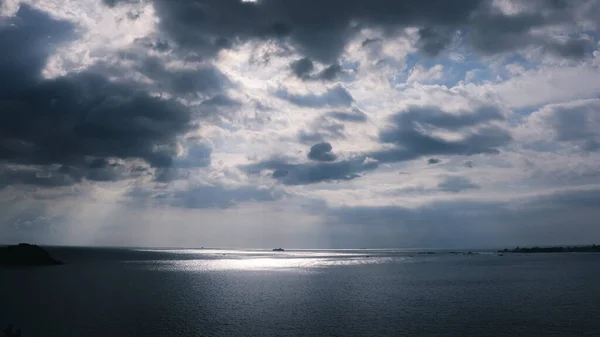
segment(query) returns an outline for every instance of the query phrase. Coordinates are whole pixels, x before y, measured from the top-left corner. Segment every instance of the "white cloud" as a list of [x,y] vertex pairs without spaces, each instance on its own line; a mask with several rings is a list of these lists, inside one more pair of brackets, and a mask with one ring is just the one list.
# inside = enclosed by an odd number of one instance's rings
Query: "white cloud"
[[544,67],[523,71],[513,64],[509,68],[516,76],[497,83],[488,83],[480,86],[467,83],[460,85],[464,90],[478,92],[488,92],[496,96],[510,108],[518,108],[535,107],[551,103],[556,103],[575,99],[595,97],[600,91],[600,75],[599,60],[600,54],[596,50],[594,58],[575,66],[555,67]]
[[443,74],[444,66],[439,64],[427,69],[420,65],[414,67],[410,72],[406,83],[421,82],[421,83],[442,80]]

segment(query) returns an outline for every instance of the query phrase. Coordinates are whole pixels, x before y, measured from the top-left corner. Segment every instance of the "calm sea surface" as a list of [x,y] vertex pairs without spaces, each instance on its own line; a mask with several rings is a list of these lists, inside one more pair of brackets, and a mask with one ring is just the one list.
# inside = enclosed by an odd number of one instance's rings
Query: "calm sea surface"
[[313,250],[277,252],[245,250],[185,250],[50,248],[51,254],[65,262],[64,266],[25,268],[0,268],[0,325],[12,323],[22,328],[24,336],[50,337],[55,336],[99,337],[116,336],[538,336],[600,336],[600,254],[493,254],[456,255],[439,251],[434,254],[419,254],[415,251],[381,250]]

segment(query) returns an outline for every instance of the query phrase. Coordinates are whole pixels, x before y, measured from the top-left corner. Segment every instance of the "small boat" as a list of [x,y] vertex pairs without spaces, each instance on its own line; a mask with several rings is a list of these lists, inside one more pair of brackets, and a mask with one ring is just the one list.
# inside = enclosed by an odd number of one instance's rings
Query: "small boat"
[[276,248],[272,249],[272,251],[282,252],[285,250],[282,248]]

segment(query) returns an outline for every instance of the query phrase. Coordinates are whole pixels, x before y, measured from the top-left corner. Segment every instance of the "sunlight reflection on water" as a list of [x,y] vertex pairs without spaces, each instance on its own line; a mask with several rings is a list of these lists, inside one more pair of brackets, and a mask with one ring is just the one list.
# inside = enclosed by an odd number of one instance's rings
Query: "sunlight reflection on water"
[[335,266],[344,266],[364,264],[373,264],[390,262],[398,259],[386,258],[377,258],[337,259],[305,258],[283,259],[281,258],[260,258],[256,259],[229,259],[207,260],[191,260],[169,261],[150,261],[149,269],[153,270],[186,271],[204,271],[227,270],[286,270],[307,271],[311,269]]
[[287,271],[310,272],[326,267],[376,264],[405,261],[408,257],[373,256],[358,252],[322,251],[309,251],[277,252],[261,251],[205,250],[187,249],[185,250],[143,250],[172,254],[188,254],[197,255],[192,259],[159,260],[141,261],[126,261],[130,263],[141,264],[149,270],[170,271],[213,271],[236,270]]

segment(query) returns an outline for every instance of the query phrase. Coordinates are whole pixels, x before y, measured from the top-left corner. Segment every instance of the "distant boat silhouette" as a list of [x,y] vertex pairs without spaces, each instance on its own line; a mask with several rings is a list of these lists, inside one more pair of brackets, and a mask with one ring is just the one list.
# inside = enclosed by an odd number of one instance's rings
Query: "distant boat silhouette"
[[273,251],[276,251],[281,252],[285,250],[282,248],[274,248]]

